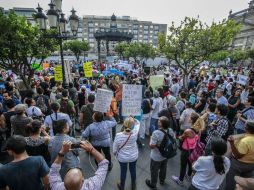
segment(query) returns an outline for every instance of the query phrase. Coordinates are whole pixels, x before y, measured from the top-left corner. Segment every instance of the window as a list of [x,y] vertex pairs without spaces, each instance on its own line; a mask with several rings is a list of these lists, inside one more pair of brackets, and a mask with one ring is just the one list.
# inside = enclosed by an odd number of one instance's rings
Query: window
[[105,27],[105,23],[100,23],[101,28],[102,27]]
[[93,28],[89,28],[89,32],[94,32],[94,29]]
[[135,30],[134,29],[133,34],[138,34],[138,32],[139,31]]
[[94,42],[94,40],[95,39],[91,38],[90,37],[89,42]]
[[138,25],[133,25],[133,29],[138,29]]
[[98,26],[98,23],[93,24],[96,26]]
[[151,25],[150,28],[153,29],[153,25]]
[[90,27],[93,27],[95,25],[92,23],[88,23],[89,28]]
[[91,32],[89,35],[89,38],[93,38],[94,36]]
[[144,26],[142,25],[138,26],[141,28]]
[[156,30],[159,30],[159,26],[154,26],[155,31]]
[[140,38],[144,37],[142,36],[144,35],[139,35]]
[[149,27],[146,25],[144,27],[145,30],[148,30]]
[[143,39],[148,39],[148,36],[146,35],[144,35]]
[[134,39],[137,39],[138,37],[138,35],[134,35]]
[[144,32],[144,34],[148,34],[149,33],[146,29]]

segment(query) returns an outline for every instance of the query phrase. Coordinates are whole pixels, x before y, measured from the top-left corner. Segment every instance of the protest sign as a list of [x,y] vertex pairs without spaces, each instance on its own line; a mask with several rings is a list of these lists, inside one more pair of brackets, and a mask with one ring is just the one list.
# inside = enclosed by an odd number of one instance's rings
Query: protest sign
[[62,82],[63,80],[62,66],[58,65],[56,66],[55,67],[54,74],[55,78],[55,81]]
[[109,111],[107,110],[109,110],[113,95],[113,92],[108,90],[102,89],[98,89],[96,95],[94,106],[93,110],[96,111],[102,112],[105,113]]
[[38,63],[32,63],[32,69],[35,69],[37,71],[41,71],[43,69],[41,65]]
[[83,64],[83,66],[85,77],[92,77],[93,76],[92,73],[93,68],[92,67],[92,62],[87,62]]
[[141,115],[141,111],[142,95],[142,85],[131,85],[125,84],[123,85],[122,102],[122,115],[125,116],[129,116],[131,115],[136,116]]
[[43,62],[42,68],[43,66],[43,70],[47,70],[49,67],[49,63],[45,62],[44,64]]
[[150,81],[150,85],[153,89],[157,89],[159,87],[163,86],[164,82],[164,75],[152,75],[154,76],[150,76],[149,81]]
[[237,83],[241,84],[242,85],[246,85],[248,80],[248,77],[247,76],[238,74],[238,79]]

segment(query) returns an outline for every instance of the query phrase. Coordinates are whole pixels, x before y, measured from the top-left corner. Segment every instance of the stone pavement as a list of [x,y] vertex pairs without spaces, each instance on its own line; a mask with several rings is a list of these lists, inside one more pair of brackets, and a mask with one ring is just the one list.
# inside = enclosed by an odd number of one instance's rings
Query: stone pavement
[[[145,143],[145,147],[143,149],[139,149],[139,157],[137,163],[137,190],[149,190],[150,188],[146,186],[145,181],[146,177],[150,179],[150,150],[148,146],[148,143],[149,139],[147,138]],[[190,183],[185,181],[184,183],[184,187],[180,187],[174,183],[171,179],[171,175],[179,175],[180,169],[179,170],[180,162],[180,152],[178,152],[178,155],[168,161],[167,173],[167,177],[165,183],[166,184],[162,186],[158,183],[157,188],[159,190],[181,190],[188,189]],[[112,160],[114,165],[112,170],[109,172],[107,176],[103,187],[102,190],[117,190],[117,188],[116,183],[119,181],[120,177],[120,169],[119,164],[116,159],[112,155]],[[85,178],[87,178],[94,175],[94,173],[91,166],[89,162],[89,158],[87,154],[82,152],[80,156],[81,161],[81,165],[83,169],[85,176]],[[125,189],[128,190],[132,189],[131,188],[131,183],[129,171],[127,173],[126,185]],[[90,160],[94,167],[96,166],[92,157]]]

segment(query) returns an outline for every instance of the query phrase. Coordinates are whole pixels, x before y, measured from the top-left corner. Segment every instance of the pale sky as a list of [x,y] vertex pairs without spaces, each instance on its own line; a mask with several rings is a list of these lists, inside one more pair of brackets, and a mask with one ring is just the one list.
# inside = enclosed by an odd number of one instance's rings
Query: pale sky
[[[231,9],[235,12],[247,8],[249,0],[63,0],[63,12],[68,15],[72,7],[77,11],[78,16],[89,15],[93,15],[110,16],[114,13],[118,16],[129,16],[139,19],[137,20],[151,21],[164,24],[171,24],[172,20],[178,23],[186,16],[193,17],[197,17],[198,15],[203,22],[210,23],[214,20],[215,21],[219,21],[223,19],[228,17],[228,14]],[[48,4],[51,0],[0,0],[0,7],[7,9],[15,7],[23,7],[36,8],[39,2],[44,10],[48,9]]]

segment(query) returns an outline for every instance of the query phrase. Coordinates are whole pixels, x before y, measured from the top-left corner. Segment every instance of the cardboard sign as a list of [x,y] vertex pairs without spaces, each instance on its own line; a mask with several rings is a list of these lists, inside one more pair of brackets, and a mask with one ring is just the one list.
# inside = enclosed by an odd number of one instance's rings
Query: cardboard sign
[[110,110],[110,105],[112,100],[113,94],[113,92],[108,90],[102,89],[98,89],[96,95],[94,106],[93,110],[96,111],[98,111],[104,113],[108,112],[109,108]]
[[150,76],[149,81],[150,81],[150,85],[153,89],[157,89],[159,87],[163,86],[164,82],[164,75],[152,75],[154,76]]
[[92,72],[93,70],[92,66],[92,62],[87,62],[83,64],[83,66],[85,77],[92,77],[93,76]]
[[137,116],[141,115],[142,94],[142,85],[131,85],[125,84],[123,85],[122,102],[122,115],[124,116],[128,116],[132,115],[133,116]]
[[247,76],[238,74],[238,79],[237,83],[238,83],[242,85],[246,85],[248,81],[248,77]]
[[55,67],[54,73],[55,79],[55,81],[60,82],[64,81],[63,80],[62,66],[58,65],[56,66]]

